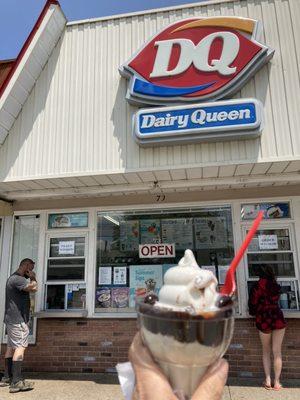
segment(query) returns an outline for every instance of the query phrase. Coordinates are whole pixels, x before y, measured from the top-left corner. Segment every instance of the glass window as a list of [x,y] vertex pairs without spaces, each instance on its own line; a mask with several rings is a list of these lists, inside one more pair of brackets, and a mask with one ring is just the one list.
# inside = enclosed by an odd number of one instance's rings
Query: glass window
[[266,229],[257,231],[250,244],[248,250],[247,259],[248,257],[248,263],[249,277],[258,277],[258,270],[261,265],[268,265],[272,266],[274,272],[277,277],[295,277],[295,271],[293,257],[293,253],[291,250],[290,238],[289,233],[289,229]]
[[86,305],[86,290],[84,284],[70,284],[66,285],[62,284],[53,284],[47,285],[46,296],[46,310],[84,309]]
[[14,220],[14,230],[13,241],[12,256],[11,271],[14,272],[18,267],[21,260],[25,258],[30,258],[34,261],[38,260],[37,259],[38,248],[39,232],[39,215],[29,216],[16,216]]
[[[40,222],[39,215],[28,215],[24,216],[15,216],[14,221],[13,242],[12,246],[12,250],[11,273],[17,270],[21,260],[25,258],[29,258],[36,262],[37,260],[38,249],[39,239],[39,224]],[[29,323],[31,339],[34,332],[35,322],[35,318],[33,317],[35,306],[35,293],[30,293],[30,321]],[[36,265],[35,270],[40,267]]]
[[247,256],[248,266],[248,293],[250,293],[251,287],[254,285],[258,278],[260,268],[264,265],[268,265],[272,267],[278,282],[281,286],[280,306],[284,309],[297,310],[299,309],[299,290],[298,283],[295,272],[294,255],[290,238],[290,232],[288,228],[279,228],[273,229],[266,229],[258,230],[252,240],[248,248]]
[[47,266],[47,280],[45,294],[45,309],[50,310],[59,310],[80,309],[85,308],[86,302],[85,295],[86,291],[85,278],[86,254],[86,236],[67,236],[53,237],[48,238],[49,248]]
[[85,249],[85,237],[65,237],[61,238],[50,238],[50,246],[49,257],[57,257],[61,258],[70,257],[83,257]]
[[[95,298],[95,306],[96,312],[130,312],[134,311],[136,297],[144,294],[154,283],[157,293],[162,285],[164,273],[172,266],[177,264],[187,248],[193,250],[198,263],[202,267],[210,269],[217,275],[223,276],[234,255],[231,211],[230,207],[214,207],[195,210],[163,210],[155,212],[145,212],[128,213],[124,212],[108,213],[98,213],[97,224],[97,260]],[[153,245],[149,247],[150,253],[145,256],[142,250],[148,245]],[[168,245],[176,251],[164,252],[165,246],[158,245]]]

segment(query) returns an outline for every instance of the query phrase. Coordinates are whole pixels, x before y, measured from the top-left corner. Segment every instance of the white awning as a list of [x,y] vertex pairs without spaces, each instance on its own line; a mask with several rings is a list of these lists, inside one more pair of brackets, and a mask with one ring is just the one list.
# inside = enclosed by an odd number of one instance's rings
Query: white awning
[[43,179],[6,181],[0,183],[0,197],[9,200],[24,200],[93,197],[115,195],[149,194],[205,190],[221,190],[262,187],[300,185],[300,161],[283,161],[279,162],[254,163],[188,168],[175,168],[163,170],[126,171],[121,173],[89,174],[84,175],[48,177]]

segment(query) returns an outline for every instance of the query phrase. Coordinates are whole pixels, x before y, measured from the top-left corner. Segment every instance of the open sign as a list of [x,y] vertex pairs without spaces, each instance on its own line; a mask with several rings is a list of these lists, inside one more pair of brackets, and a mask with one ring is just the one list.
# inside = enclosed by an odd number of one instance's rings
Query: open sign
[[144,245],[139,245],[139,257],[142,258],[168,258],[175,257],[175,245],[173,244],[142,244]]

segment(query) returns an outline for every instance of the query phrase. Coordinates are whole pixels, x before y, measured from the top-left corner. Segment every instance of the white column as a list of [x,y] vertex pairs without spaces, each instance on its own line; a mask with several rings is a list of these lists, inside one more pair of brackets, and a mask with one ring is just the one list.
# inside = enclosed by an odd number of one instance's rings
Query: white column
[[88,253],[88,257],[86,258],[87,262],[86,269],[87,267],[86,282],[86,307],[88,311],[88,317],[92,317],[94,313],[95,284],[96,270],[95,271],[96,265],[96,246],[97,224],[97,214],[95,209],[89,211],[89,220]]

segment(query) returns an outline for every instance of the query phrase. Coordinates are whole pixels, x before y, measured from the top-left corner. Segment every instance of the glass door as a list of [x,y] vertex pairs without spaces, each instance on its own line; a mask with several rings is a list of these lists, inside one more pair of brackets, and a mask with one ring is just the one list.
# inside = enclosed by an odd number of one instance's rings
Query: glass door
[[[293,225],[270,224],[264,223],[257,232],[250,244],[246,255],[247,275],[247,279],[248,295],[254,283],[258,280],[259,268],[264,265],[268,265],[272,267],[278,282],[281,286],[282,290],[280,301],[281,308],[285,310],[299,310],[300,305],[299,296],[299,278],[295,245],[294,244],[294,234]],[[250,228],[247,225],[244,229],[244,238]]]

